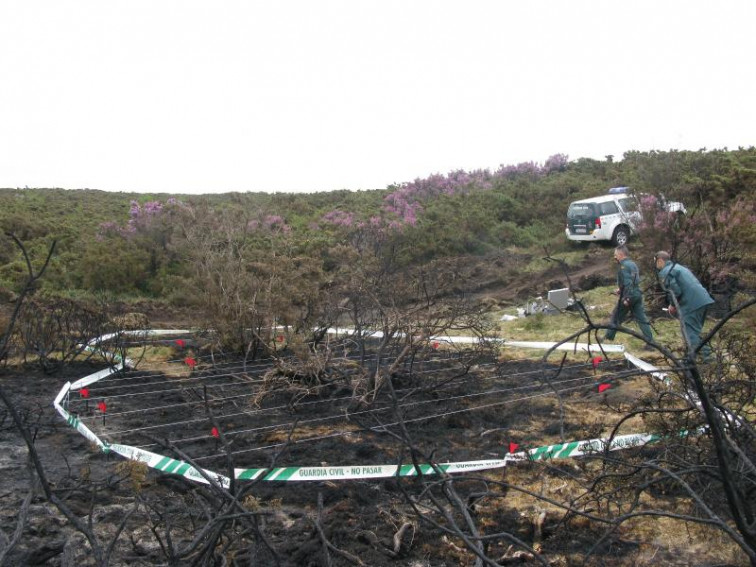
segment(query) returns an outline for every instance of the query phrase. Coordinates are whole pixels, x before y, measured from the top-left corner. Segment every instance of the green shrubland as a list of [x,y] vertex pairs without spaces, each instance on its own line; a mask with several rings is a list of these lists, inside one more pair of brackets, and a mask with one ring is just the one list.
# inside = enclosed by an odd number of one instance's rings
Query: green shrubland
[[[231,193],[194,196],[185,195],[114,193],[92,190],[36,189],[0,189],[0,226],[24,242],[31,256],[41,256],[54,239],[58,247],[42,286],[47,294],[68,294],[106,292],[125,298],[168,298],[181,304],[198,293],[197,255],[234,254],[246,273],[260,272],[265,262],[278,262],[280,282],[290,277],[282,271],[290,268],[295,276],[303,258],[307,258],[307,278],[322,283],[332,281],[345,246],[361,255],[368,248],[389,250],[394,266],[417,266],[445,258],[498,255],[505,250],[534,254],[579,252],[563,235],[565,211],[570,201],[603,193],[611,186],[628,185],[638,193],[683,201],[689,213],[672,227],[667,219],[653,215],[634,247],[669,248],[712,286],[729,278],[744,279],[753,265],[753,198],[756,193],[756,148],[734,150],[645,152],[629,151],[619,160],[569,159],[556,155],[543,165],[529,163],[503,167],[495,171],[451,172],[371,191],[338,191],[308,194]],[[26,268],[9,239],[0,241],[0,286],[6,296],[18,293]]]

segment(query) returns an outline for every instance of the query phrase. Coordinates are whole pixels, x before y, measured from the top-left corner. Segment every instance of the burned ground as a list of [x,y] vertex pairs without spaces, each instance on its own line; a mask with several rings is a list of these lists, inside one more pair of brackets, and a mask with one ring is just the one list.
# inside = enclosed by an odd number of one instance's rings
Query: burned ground
[[[358,402],[354,388],[361,372],[382,366],[368,357],[358,362],[345,356],[342,372],[308,383],[277,373],[271,361],[242,362],[195,350],[191,354],[198,364],[188,367],[186,350],[171,346],[168,363],[147,365],[89,386],[88,399],[72,392],[67,406],[104,440],[139,446],[168,456],[190,458],[194,464],[225,474],[231,460],[236,467],[371,465],[423,462],[439,463],[503,458],[512,442],[524,448],[603,435],[617,418],[613,409],[630,406],[648,386],[647,378],[629,372],[621,358],[595,365],[589,360],[559,367],[535,359],[502,361],[480,353],[429,348],[394,370],[390,385],[371,403]],[[446,517],[437,506],[448,494],[437,475],[423,477],[292,482],[248,482],[239,496],[240,505],[256,519],[257,534],[233,521],[215,551],[216,564],[347,565],[473,565],[474,556],[459,537],[443,531],[455,521],[464,524],[464,515],[451,507]],[[2,381],[35,434],[35,442],[57,493],[82,518],[91,518],[97,535],[107,542],[126,516],[125,528],[113,550],[111,564],[169,564],[165,546],[186,547],[211,520],[220,500],[206,487],[100,452],[62,420],[49,405],[61,385],[99,369],[91,365],[73,365],[54,376],[41,375],[30,369],[7,369]],[[583,459],[527,463],[453,477],[452,486],[483,534],[504,534],[486,541],[485,554],[501,563],[537,561],[512,543],[515,537],[539,552],[548,564],[623,565],[673,559],[686,547],[701,553],[692,542],[698,532],[689,530],[688,541],[662,543],[643,539],[643,523],[615,531],[586,561],[585,554],[605,531],[605,527],[548,504],[548,500],[567,502],[585,489],[580,480],[595,463]],[[32,502],[24,537],[9,558],[10,564],[88,564],[87,546],[50,504],[37,495]],[[2,532],[13,533],[17,511],[29,490],[26,452],[7,415],[3,413],[2,430],[4,489],[0,497]],[[613,384],[600,394],[597,384]],[[560,391],[561,408],[553,390]],[[690,554],[685,564],[697,563]],[[669,501],[671,510],[682,504]],[[105,400],[107,411],[97,408]]]

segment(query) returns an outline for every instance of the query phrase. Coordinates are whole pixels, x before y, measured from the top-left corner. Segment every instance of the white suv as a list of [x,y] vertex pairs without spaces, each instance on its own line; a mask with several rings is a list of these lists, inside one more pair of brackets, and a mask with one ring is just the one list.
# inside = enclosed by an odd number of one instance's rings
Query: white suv
[[623,194],[615,193],[573,202],[569,207],[567,214],[567,222],[565,233],[568,239],[575,241],[610,241],[616,246],[625,245],[641,220],[641,215],[637,208],[637,202],[634,197]]

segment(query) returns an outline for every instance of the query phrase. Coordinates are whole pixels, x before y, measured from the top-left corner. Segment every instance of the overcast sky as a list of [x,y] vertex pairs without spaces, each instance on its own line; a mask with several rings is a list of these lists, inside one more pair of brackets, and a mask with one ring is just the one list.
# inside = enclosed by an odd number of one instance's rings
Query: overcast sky
[[472,170],[529,161],[542,162],[555,153],[602,159],[609,153],[619,159],[625,151],[747,147],[756,144],[756,2],[752,0],[719,1],[385,0],[226,1],[166,0],[0,0],[0,187],[56,187],[148,192],[315,191],[374,189],[457,169]]

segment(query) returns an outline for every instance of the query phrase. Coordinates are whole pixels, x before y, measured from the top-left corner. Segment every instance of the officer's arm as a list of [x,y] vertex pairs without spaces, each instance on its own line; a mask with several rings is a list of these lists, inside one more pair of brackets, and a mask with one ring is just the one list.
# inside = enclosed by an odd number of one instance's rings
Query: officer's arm
[[682,294],[681,288],[677,280],[676,274],[674,272],[670,271],[665,279],[665,288],[668,294],[668,303],[673,306],[674,304],[673,296],[679,300]]

